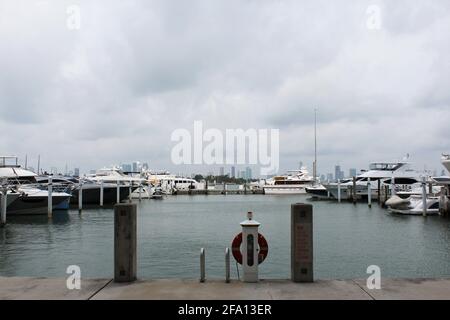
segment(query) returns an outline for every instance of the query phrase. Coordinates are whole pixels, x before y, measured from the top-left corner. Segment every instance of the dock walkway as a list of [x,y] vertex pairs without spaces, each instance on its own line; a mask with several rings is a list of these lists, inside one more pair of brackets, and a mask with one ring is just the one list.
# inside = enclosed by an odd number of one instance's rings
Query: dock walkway
[[277,299],[288,300],[385,300],[408,299],[450,299],[450,278],[446,279],[382,279],[381,289],[367,289],[365,280],[319,280],[313,283],[294,283],[288,280],[262,280],[258,283],[243,283],[236,280],[226,283],[222,280],[208,280],[204,283],[194,280],[169,279],[151,280],[139,280],[132,283],[114,283],[112,279],[81,279],[81,290],[71,290],[67,289],[65,278],[0,277],[0,299],[33,299],[106,300],[112,299],[125,300],[131,299],[140,300],[157,300],[161,299],[176,300],[269,300]]

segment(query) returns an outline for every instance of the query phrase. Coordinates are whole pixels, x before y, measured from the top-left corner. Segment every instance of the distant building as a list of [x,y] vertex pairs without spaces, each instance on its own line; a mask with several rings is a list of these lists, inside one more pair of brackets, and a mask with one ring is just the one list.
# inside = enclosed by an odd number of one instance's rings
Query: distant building
[[140,172],[140,162],[138,161],[136,161],[132,163],[132,171],[135,172]]
[[245,174],[245,179],[249,180],[252,179],[252,171],[250,167],[246,167]]
[[357,175],[357,170],[355,168],[351,168],[350,170],[349,168],[349,177],[356,177]]
[[333,181],[333,174],[332,173],[328,173],[326,177],[326,180],[329,181]]
[[121,167],[122,171],[125,172],[131,172],[132,170],[132,165],[128,164],[122,164]]
[[441,175],[442,176],[446,176],[446,174],[445,170],[442,170]]
[[90,173],[91,174],[95,174],[96,172],[96,170],[90,170],[89,174]]
[[321,174],[320,177],[320,181],[322,182],[326,181],[326,176],[323,174]]
[[234,178],[236,177],[236,169],[233,165],[231,168],[231,177]]
[[340,165],[336,165],[335,168],[335,180],[340,180],[344,179],[344,174],[342,170],[341,169]]
[[51,167],[50,173],[53,175],[57,175],[58,173],[58,169],[55,167]]
[[149,168],[149,167],[148,163],[143,163],[142,166],[142,170],[148,170]]
[[79,168],[75,168],[74,171],[74,175],[75,177],[79,177],[80,176],[80,172]]
[[224,167],[220,167],[220,171],[219,175],[222,176],[224,176]]

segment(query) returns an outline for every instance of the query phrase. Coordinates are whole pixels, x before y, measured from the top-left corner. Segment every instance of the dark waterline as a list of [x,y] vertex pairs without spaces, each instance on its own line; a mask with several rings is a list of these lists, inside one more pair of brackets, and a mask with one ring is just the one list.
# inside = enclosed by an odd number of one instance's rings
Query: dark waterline
[[[261,278],[288,278],[290,274],[290,204],[297,202],[310,202],[305,196],[229,195],[203,196],[169,196],[162,201],[144,200],[138,205],[138,278],[199,278],[199,251],[203,246],[206,250],[206,276],[210,278],[224,278],[224,248],[230,246],[232,238],[240,231],[240,222],[245,219],[247,211],[253,211],[255,219],[261,223],[260,232],[264,234],[269,243],[269,256],[260,268]],[[366,277],[366,267],[374,264],[380,266],[383,277],[450,277],[450,221],[441,217],[399,216],[393,215],[375,205],[370,209],[364,204],[356,205],[315,200],[314,204],[314,270],[316,279],[329,279]],[[113,213],[111,209],[88,209],[79,216],[78,211],[58,212],[51,221],[46,216],[34,217],[8,217],[8,225],[0,231],[0,276],[40,276],[49,277],[66,276],[66,268],[70,265],[81,266],[82,277],[113,277]],[[237,278],[236,267],[232,260],[232,277]]]

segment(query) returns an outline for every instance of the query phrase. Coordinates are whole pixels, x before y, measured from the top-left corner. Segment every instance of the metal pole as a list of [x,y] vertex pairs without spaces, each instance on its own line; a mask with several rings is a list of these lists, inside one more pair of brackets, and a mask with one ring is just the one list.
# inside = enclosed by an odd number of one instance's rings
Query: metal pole
[[227,247],[225,251],[225,277],[226,283],[229,283],[230,281],[230,251],[228,247]]
[[338,201],[340,204],[341,200],[341,182],[339,178],[338,180]]
[[425,177],[423,177],[422,182],[422,193],[423,211],[423,216],[426,217],[427,215],[427,198],[426,185],[426,181]]
[[83,195],[83,190],[82,192],[83,184],[81,180],[79,182],[78,199],[78,205],[79,213],[83,212],[82,211]]
[[4,226],[6,223],[6,218],[7,200],[7,188],[5,187],[2,188],[1,199],[1,204],[0,202],[1,210],[1,215],[0,226]]
[[51,218],[52,216],[53,205],[52,202],[52,178],[50,175],[48,178],[48,218]]
[[368,205],[370,209],[372,205],[372,197],[371,180],[369,176],[368,181]]
[[100,191],[100,206],[103,207],[104,201],[104,182],[105,181],[101,180]]
[[314,156],[315,154],[314,158],[313,175],[314,175],[313,180],[314,178],[314,183],[316,183],[317,169],[317,109],[314,109],[314,149],[315,147]]
[[201,248],[200,255],[200,282],[205,282],[205,249],[203,248]]
[[353,186],[352,199],[354,204],[355,204],[357,200],[356,187],[356,177],[353,177]]

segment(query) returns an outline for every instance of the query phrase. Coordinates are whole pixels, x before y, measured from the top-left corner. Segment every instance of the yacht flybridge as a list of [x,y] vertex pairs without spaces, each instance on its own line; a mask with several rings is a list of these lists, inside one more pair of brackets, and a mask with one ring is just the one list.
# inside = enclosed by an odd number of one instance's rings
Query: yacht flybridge
[[274,177],[266,181],[266,183],[263,188],[265,194],[305,194],[308,187],[312,187],[314,183],[314,179],[309,173],[305,167],[300,168],[302,169],[296,170],[290,170],[284,175]]
[[[11,196],[15,200],[11,202],[7,201],[7,215],[47,214],[48,207],[48,199],[49,195],[47,190],[43,189],[44,185],[38,183],[36,179],[37,175],[31,171],[21,168],[18,164],[18,158],[15,156],[0,156],[0,181],[10,187],[7,199]],[[54,209],[70,199],[71,195],[65,192],[52,192],[52,204]]]
[[[378,181],[380,180],[384,183],[391,183],[391,179],[394,179],[395,184],[398,189],[397,191],[412,192],[413,188],[413,185],[421,181],[421,177],[425,174],[412,169],[410,163],[401,161],[403,162],[375,162],[370,164],[369,170],[364,172],[356,177],[356,194],[357,198],[367,197],[368,193],[368,182],[370,177],[370,187],[373,200],[378,198]],[[347,179],[340,182],[340,195],[341,199],[345,199],[350,196],[349,191],[350,187],[353,187],[353,179]],[[339,183],[333,183],[323,184],[327,190],[333,197],[338,198]]]

